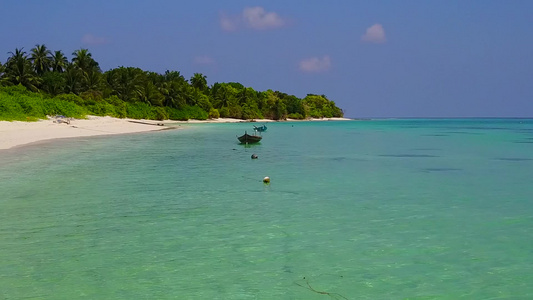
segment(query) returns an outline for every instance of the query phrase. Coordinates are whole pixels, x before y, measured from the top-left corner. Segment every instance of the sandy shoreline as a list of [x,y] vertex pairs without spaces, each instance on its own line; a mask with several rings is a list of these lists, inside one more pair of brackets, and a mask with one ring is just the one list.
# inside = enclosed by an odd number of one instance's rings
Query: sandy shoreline
[[[37,142],[62,138],[86,137],[91,136],[110,135],[156,131],[177,127],[173,126],[163,126],[165,125],[180,124],[225,123],[250,122],[245,120],[231,119],[222,118],[213,120],[165,121],[122,119],[107,117],[88,116],[87,119],[70,119],[68,123],[63,120],[59,122],[55,119],[41,120],[36,122],[4,121],[0,121],[0,150],[3,150]],[[330,118],[326,119],[317,119],[312,121],[341,120],[351,120],[344,118]],[[258,123],[275,122],[274,120],[254,120]]]

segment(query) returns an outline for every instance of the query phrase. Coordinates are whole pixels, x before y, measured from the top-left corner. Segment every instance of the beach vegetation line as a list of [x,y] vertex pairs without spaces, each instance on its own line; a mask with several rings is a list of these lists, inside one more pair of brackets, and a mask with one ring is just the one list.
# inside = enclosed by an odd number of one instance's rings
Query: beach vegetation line
[[11,55],[4,64],[0,63],[0,120],[20,120],[24,121],[41,119],[51,115],[62,115],[67,117],[80,118],[86,115],[109,116],[121,118],[164,120],[204,120],[212,118],[261,119],[283,120],[288,118],[297,119],[343,117],[343,111],[324,95],[309,94],[302,98],[274,90],[259,91],[236,82],[208,84],[206,76],[197,72],[188,80],[178,71],[167,70],[163,74],[147,71],[134,67],[119,67],[103,72],[88,49],[78,49],[72,53],[70,62],[62,51],[52,51],[44,45],[37,45],[27,53],[23,47],[7,54]]

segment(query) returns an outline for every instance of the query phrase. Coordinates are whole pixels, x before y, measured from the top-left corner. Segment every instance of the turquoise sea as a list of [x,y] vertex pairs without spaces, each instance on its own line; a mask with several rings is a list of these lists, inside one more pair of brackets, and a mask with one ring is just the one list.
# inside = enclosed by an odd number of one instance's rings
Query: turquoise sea
[[[373,299],[533,299],[533,119],[402,119],[390,120],[298,122],[269,123],[261,144],[248,147],[239,144],[235,136],[252,131],[252,123],[181,125],[181,129],[128,135],[57,140],[0,152],[0,299]],[[269,175],[272,184],[266,186],[261,179]]]

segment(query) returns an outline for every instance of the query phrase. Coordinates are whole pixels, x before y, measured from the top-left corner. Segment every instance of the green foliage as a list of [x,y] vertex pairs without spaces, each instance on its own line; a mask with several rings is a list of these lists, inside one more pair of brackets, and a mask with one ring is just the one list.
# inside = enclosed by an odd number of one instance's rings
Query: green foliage
[[120,118],[125,118],[127,115],[127,104],[116,96],[111,96],[111,97],[104,99],[104,102],[109,104],[113,106],[114,107],[115,117]]
[[73,55],[72,64],[76,66],[76,67],[84,72],[89,72],[92,70],[100,71],[99,64],[92,58],[92,54],[90,53],[88,49],[83,49],[83,48],[73,52],[72,55]]
[[286,105],[281,99],[277,101],[275,107],[275,112],[274,119],[277,120],[282,120],[286,119],[287,112]]
[[47,49],[46,45],[37,45],[31,49],[31,55],[30,60],[32,61],[34,70],[37,74],[42,75],[47,72],[48,72],[51,66],[52,62],[52,55],[51,51]]
[[36,45],[28,54],[21,49],[15,49],[5,64],[0,64],[0,86],[5,86],[0,93],[2,103],[0,119],[24,119],[41,118],[48,114],[59,114],[71,117],[80,116],[86,113],[102,116],[107,115],[122,118],[127,117],[137,119],[169,119],[182,120],[226,117],[244,119],[266,118],[280,120],[289,118],[304,119],[308,117],[342,117],[344,112],[323,95],[308,95],[303,99],[277,91],[268,90],[263,92],[256,91],[237,82],[217,83],[210,87],[205,76],[200,73],[194,73],[189,82],[177,71],[166,71],[163,75],[133,67],[119,67],[103,73],[87,48],[72,51],[73,59],[69,62],[62,51],[51,51],[44,45]]
[[8,121],[17,120],[23,121],[30,120],[35,120],[45,118],[46,116],[43,106],[43,100],[42,96],[28,91],[25,87],[19,85],[17,86],[4,87],[0,89],[0,120],[10,120]]
[[191,82],[191,86],[201,91],[205,91],[208,89],[206,77],[200,73],[194,73],[193,77],[191,77],[190,82]]
[[245,88],[241,83],[235,82],[230,82],[226,84],[229,86],[230,86],[236,90],[240,90]]
[[153,109],[153,113],[154,119],[159,120],[165,120],[169,119],[169,113],[164,109],[166,108],[160,107],[156,107]]
[[201,120],[207,120],[209,116],[208,113],[203,110],[197,106],[186,106],[182,109],[167,108],[170,120],[178,120],[185,121],[190,119]]
[[223,107],[219,109],[219,113],[221,118],[228,118],[229,116],[229,111],[228,107]]
[[26,95],[26,96],[30,95],[34,95],[34,93],[30,91],[25,87],[24,86],[19,84],[20,85],[14,85],[3,87],[0,88],[0,95],[2,94],[6,94],[11,96]]
[[242,107],[235,105],[231,105],[233,106],[228,107],[229,113],[228,117],[232,118],[241,119],[242,117]]
[[118,112],[117,111],[115,106],[111,104],[104,101],[105,102],[98,102],[91,105],[87,106],[88,111],[89,109],[89,114],[99,116],[109,116],[119,118],[123,118],[125,114],[123,115]]
[[67,117],[78,118],[84,118],[88,111],[84,108],[79,106],[72,102],[54,99],[45,99],[43,104],[44,114],[51,116],[58,115],[62,115]]
[[[159,107],[155,107],[148,104],[140,102],[134,103],[125,103],[126,109],[126,118],[138,119],[161,120],[171,119],[171,113],[169,108]],[[118,117],[122,117],[122,111],[115,111]]]
[[63,75],[62,77],[62,74],[58,72],[47,72],[42,75],[42,90],[48,93],[53,96],[57,95],[63,92],[63,88],[65,84],[65,79]]
[[198,93],[196,97],[196,105],[197,105],[204,110],[204,111],[209,112],[213,106],[209,100],[209,98],[207,95],[200,93]]
[[159,106],[163,104],[164,97],[159,91],[153,83],[149,81],[144,81],[139,83],[135,90],[136,94],[134,99],[137,101],[144,102],[152,105]]
[[13,100],[13,96],[5,95],[0,94],[0,120],[6,120],[8,121],[19,120],[21,121],[26,120],[27,115],[22,107],[19,102],[14,99]]
[[209,116],[208,113],[199,107],[197,106],[186,106],[182,111],[186,114],[187,118],[188,119],[203,120],[207,120]]
[[104,99],[104,101],[109,102],[107,103],[111,104],[115,106],[118,106],[126,108],[126,103],[117,96],[115,95],[109,97]]
[[67,65],[68,65],[68,61],[66,57],[64,55],[62,51],[55,51],[53,55],[51,57],[51,67],[52,71],[59,72],[59,73],[63,72]]
[[[220,109],[224,107],[228,108],[228,107],[237,102],[236,97],[238,90],[229,84],[221,83],[216,83],[213,87],[211,91],[211,95],[213,100],[213,107]],[[228,111],[228,116],[223,117],[229,117],[229,109]],[[222,116],[222,110],[221,113]]]
[[0,120],[29,120],[44,119],[48,115],[63,115],[69,117],[82,118],[86,115],[86,110],[72,102],[55,98],[44,98],[41,94],[29,92],[24,87],[23,91],[20,87],[9,87],[0,89]]
[[37,97],[33,96],[35,97],[22,97],[18,99],[20,107],[23,109],[24,113],[28,116],[32,116],[36,118],[42,118],[46,117],[45,106],[42,98],[41,97]]
[[29,90],[36,91],[38,90],[37,86],[39,86],[41,82],[41,78],[34,72],[31,61],[23,50],[22,48],[20,49],[16,49],[15,52],[9,52],[12,56],[7,60],[2,81],[3,81],[5,85],[22,85],[29,89]]
[[335,117],[342,117],[343,115],[341,108],[336,107],[334,101],[329,101],[325,95],[320,95],[308,94],[303,100],[303,105],[308,107],[309,115],[314,118],[319,118],[324,117],[328,118]]
[[[291,95],[286,95],[282,98],[286,104],[287,112],[289,115],[299,115],[302,117],[298,119],[304,119],[305,117],[305,109],[303,104],[301,100],[295,96]],[[290,116],[288,117],[291,118]]]
[[254,102],[249,104],[244,104],[242,107],[241,115],[242,119],[259,119],[264,118]]
[[82,106],[85,105],[85,100],[82,98],[74,94],[62,94],[55,97],[54,98],[58,100],[70,102],[74,103],[74,104]]
[[209,119],[216,119],[220,118],[220,114],[218,110],[214,108],[211,108],[209,112]]
[[100,91],[94,90],[90,90],[83,92],[79,95],[84,101],[85,105],[91,105],[102,101],[102,94]]
[[153,113],[152,108],[149,104],[140,102],[135,102],[137,103],[127,103],[126,108],[126,116],[127,118],[138,119],[155,119],[155,115]]
[[304,119],[304,116],[299,113],[292,113],[287,116],[290,119],[296,119],[300,120]]
[[287,109],[286,105],[283,100],[279,96],[279,92],[275,92],[271,90],[267,90],[267,91],[261,94],[260,96],[262,100],[261,101],[262,113],[265,118],[272,119],[276,120],[285,119],[287,114]]

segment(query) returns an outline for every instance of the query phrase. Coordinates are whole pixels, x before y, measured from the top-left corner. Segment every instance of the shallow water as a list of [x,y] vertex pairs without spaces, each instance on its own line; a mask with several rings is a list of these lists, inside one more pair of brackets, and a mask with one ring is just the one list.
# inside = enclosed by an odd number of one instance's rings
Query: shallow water
[[[533,119],[492,119],[418,120],[359,121],[269,123],[261,144],[248,147],[240,146],[235,136],[253,128],[250,123],[189,125],[186,129],[108,137],[68,139],[0,152],[0,299],[420,299],[527,299],[533,297],[533,230]],[[264,176],[271,177],[271,185],[261,183]],[[260,159],[249,158],[254,152]]]

